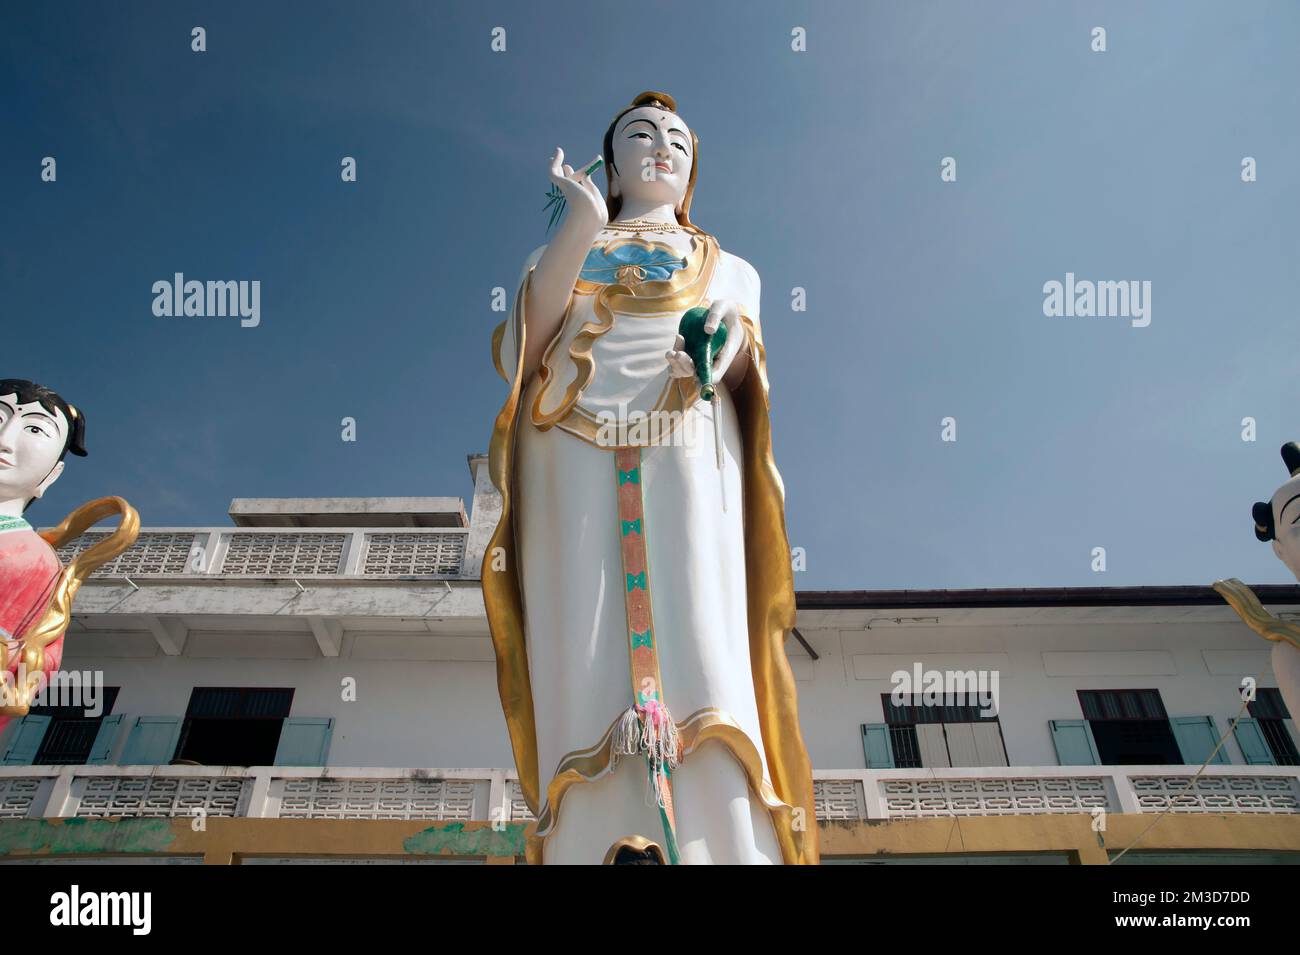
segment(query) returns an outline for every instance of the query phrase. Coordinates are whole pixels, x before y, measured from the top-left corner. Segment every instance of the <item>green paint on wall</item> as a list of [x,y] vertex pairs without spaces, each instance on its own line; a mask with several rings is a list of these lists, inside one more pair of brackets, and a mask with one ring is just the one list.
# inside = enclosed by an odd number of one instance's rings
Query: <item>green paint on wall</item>
[[171,820],[162,818],[110,820],[75,818],[57,820],[31,819],[0,821],[0,855],[26,854],[105,853],[155,853],[164,851],[176,838],[171,830]]
[[435,824],[406,838],[402,845],[406,852],[416,854],[439,854],[465,856],[517,857],[524,854],[526,824],[519,823],[509,824],[500,830],[485,826],[469,829],[461,822]]

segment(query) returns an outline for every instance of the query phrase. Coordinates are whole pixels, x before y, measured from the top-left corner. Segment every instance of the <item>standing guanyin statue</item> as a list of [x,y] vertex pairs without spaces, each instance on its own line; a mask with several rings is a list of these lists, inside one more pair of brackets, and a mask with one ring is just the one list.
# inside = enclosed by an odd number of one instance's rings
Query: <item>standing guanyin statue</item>
[[[757,272],[689,218],[700,169],[699,141],[665,93],[645,92],[615,116],[605,132],[602,155],[575,174],[558,148],[549,165],[553,194],[567,210],[552,240],[526,259],[510,315],[493,336],[494,361],[511,389],[493,429],[489,465],[504,508],[482,566],[483,589],[496,656],[499,688],[523,793],[538,818],[526,848],[533,863],[816,863],[818,854],[810,764],[799,729],[795,686],[783,643],[796,618],[782,481],[773,460]],[[705,309],[704,332],[720,342],[711,369],[717,392],[711,402],[678,325],[691,309]],[[603,196],[589,177],[603,162],[609,188]]]

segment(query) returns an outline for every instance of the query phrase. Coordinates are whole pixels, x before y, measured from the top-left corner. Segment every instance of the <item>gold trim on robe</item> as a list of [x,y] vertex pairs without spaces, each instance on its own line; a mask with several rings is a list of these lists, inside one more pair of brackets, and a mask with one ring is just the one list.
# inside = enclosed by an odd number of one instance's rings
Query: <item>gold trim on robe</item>
[[[716,740],[725,747],[742,768],[749,788],[770,815],[783,860],[787,864],[797,864],[803,860],[808,833],[806,826],[796,826],[794,809],[780,798],[764,776],[762,761],[754,743],[730,715],[716,708],[703,708],[677,723],[681,761],[685,761],[691,753],[706,742]],[[543,841],[558,824],[564,796],[573,785],[596,781],[614,770],[621,759],[640,757],[619,757],[612,752],[612,739],[621,714],[608,728],[598,744],[593,748],[568,754],[562,759],[547,789],[546,802],[535,824],[528,827],[525,850],[527,862],[541,865]]]
[[[752,791],[769,808],[785,863],[816,864],[819,858],[811,765],[800,733],[795,682],[784,649],[785,637],[796,622],[793,577],[784,514],[784,488],[772,454],[767,375],[760,323],[743,315],[752,367],[732,393],[744,445],[743,466],[745,548],[748,620],[752,678],[770,784],[764,778],[753,742],[719,711],[703,710],[686,720],[700,718],[695,746],[711,737],[722,741],[744,769]],[[496,418],[489,450],[489,474],[502,499],[501,517],[485,551],[481,572],[482,588],[496,658],[497,680],[523,797],[535,816],[542,808],[535,720],[526,646],[518,554],[513,527],[512,485],[515,437],[521,411],[525,341],[524,307],[532,269],[520,284],[509,323],[513,325],[514,356],[507,370],[503,357],[506,322],[493,335],[493,362],[511,389]],[[687,297],[701,295],[687,270],[683,279],[608,288],[612,310],[659,314],[673,310]],[[703,258],[715,259],[716,241],[706,235]],[[572,785],[558,774],[548,787]],[[540,846],[535,827],[530,827],[530,845]],[[716,722],[702,718],[701,714],[717,714]],[[547,799],[549,808],[556,810],[556,798]]]
[[[579,279],[557,334],[545,351],[538,371],[541,381],[530,410],[532,423],[542,431],[556,426],[594,444],[601,426],[578,402],[595,375],[595,363],[592,353],[595,340],[614,327],[615,313],[629,316],[660,315],[673,312],[680,313],[703,302],[712,281],[719,256],[716,241],[710,235],[696,239],[696,246],[686,258],[687,264],[666,279],[630,284],[601,284]],[[578,298],[593,297],[595,320],[584,323],[569,344],[567,355],[576,371],[562,398],[549,411],[545,410],[558,382],[558,372],[553,360]],[[670,379],[651,412],[683,413],[693,404]],[[657,245],[636,240],[616,240],[606,244],[603,251],[630,244]],[[614,451],[615,445],[601,445]]]

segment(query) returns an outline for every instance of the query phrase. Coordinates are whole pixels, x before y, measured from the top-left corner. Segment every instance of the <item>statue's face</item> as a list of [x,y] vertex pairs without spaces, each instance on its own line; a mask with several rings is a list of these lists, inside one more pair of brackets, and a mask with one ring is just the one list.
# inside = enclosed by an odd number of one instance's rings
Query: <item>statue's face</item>
[[1273,547],[1276,554],[1296,576],[1300,581],[1300,474],[1285,482],[1273,495],[1271,503],[1274,517],[1274,536]]
[[612,138],[613,159],[617,170],[612,188],[617,195],[671,204],[678,209],[686,193],[694,160],[691,132],[685,123],[674,113],[652,106],[644,106],[631,111],[619,120]]
[[19,404],[16,395],[0,395],[0,500],[28,499],[40,497],[62,472],[63,464],[60,460],[68,433],[69,423],[60,410],[49,411],[39,403]]

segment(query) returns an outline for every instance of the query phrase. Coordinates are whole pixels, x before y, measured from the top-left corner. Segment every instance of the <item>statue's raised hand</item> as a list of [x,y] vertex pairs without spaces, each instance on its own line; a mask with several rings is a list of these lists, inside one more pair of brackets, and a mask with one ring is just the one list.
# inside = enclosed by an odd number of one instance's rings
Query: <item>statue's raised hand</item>
[[[574,233],[585,236],[589,242],[608,224],[608,208],[604,197],[589,176],[583,173],[575,174],[572,167],[563,163],[564,155],[563,150],[557,147],[550,164],[550,177],[552,182],[564,195],[568,209],[564,222],[561,226],[562,231],[570,230]],[[597,156],[588,164],[588,168],[601,156]]]

